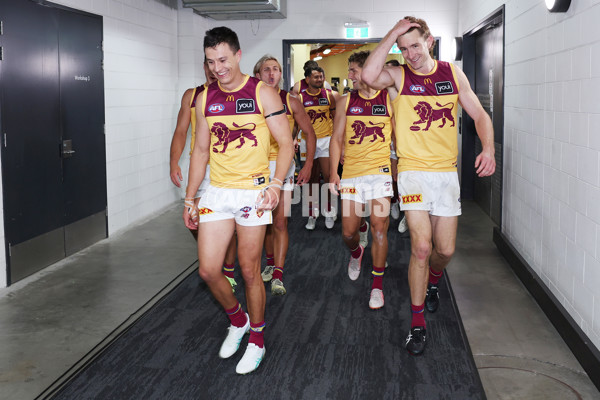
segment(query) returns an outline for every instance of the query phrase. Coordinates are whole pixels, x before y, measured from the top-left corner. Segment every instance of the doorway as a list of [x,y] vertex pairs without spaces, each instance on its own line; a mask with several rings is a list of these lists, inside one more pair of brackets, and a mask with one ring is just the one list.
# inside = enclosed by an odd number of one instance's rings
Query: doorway
[[494,140],[496,164],[496,172],[490,177],[480,178],[476,176],[474,168],[475,158],[482,150],[481,142],[477,135],[473,121],[463,109],[462,116],[462,149],[461,196],[466,199],[474,199],[499,227],[502,222],[503,155],[504,99],[504,5],[494,12],[476,27],[468,32],[463,37],[463,69],[469,80],[470,84],[482,105],[492,120],[494,131]]
[[0,62],[0,126],[2,130],[2,167],[5,241],[8,269],[7,283],[11,284],[107,236],[106,205],[106,166],[104,124],[104,88],[102,62],[103,58],[102,46],[103,26],[102,17],[41,1],[3,0],[0,6],[3,28],[0,44],[3,56]]

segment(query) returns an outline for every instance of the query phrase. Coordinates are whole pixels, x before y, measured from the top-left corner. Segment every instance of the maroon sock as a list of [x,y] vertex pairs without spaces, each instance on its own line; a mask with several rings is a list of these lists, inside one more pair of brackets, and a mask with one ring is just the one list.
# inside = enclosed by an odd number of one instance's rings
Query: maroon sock
[[359,231],[364,233],[368,229],[368,225],[367,225],[366,221],[363,221],[363,224],[359,227]]
[[381,268],[376,268],[378,267],[373,266],[372,273],[373,276],[372,289],[378,289],[382,290],[382,281],[385,269],[385,267]]
[[443,271],[438,272],[440,273],[434,271],[430,266],[429,268],[429,283],[434,284],[432,285],[437,285],[439,281],[443,274]]
[[270,266],[274,266],[274,255],[272,254],[266,254],[266,258],[267,264],[265,265]]
[[283,267],[274,267],[272,278],[281,280],[282,278],[283,271]]
[[261,323],[255,324],[251,322],[250,325],[250,334],[249,343],[253,343],[257,346],[261,348],[264,347],[264,339],[263,330],[265,326],[265,324],[263,320]]
[[356,259],[357,259],[362,255],[363,249],[359,244],[356,249],[352,250],[351,251],[351,256]]
[[246,323],[247,321],[245,312],[243,311],[239,302],[238,302],[236,306],[231,309],[227,310],[228,309],[225,310],[230,320],[231,324],[232,325],[236,327],[243,327]]
[[223,267],[223,273],[226,277],[230,278],[234,278],[234,264],[224,264]]
[[426,325],[424,315],[424,302],[422,305],[416,306],[411,304],[412,318],[411,324],[411,328],[413,328],[419,326],[425,327]]

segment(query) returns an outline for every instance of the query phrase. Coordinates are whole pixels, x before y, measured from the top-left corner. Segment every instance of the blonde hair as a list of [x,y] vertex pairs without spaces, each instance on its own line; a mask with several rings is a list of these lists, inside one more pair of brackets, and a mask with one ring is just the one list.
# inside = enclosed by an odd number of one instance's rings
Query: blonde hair
[[282,72],[282,68],[280,63],[277,58],[271,55],[267,54],[266,54],[259,59],[255,65],[253,69],[253,73],[254,75],[259,74],[262,67],[264,63],[271,60],[277,62],[278,67]]

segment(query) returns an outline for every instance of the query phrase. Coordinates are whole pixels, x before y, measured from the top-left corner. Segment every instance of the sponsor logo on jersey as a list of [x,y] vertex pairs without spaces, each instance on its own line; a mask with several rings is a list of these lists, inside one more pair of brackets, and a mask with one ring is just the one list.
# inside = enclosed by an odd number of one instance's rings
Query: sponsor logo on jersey
[[319,98],[319,105],[329,105],[329,103],[328,99],[324,98]]
[[387,111],[386,106],[384,105],[373,105],[372,108],[372,115],[386,115]]
[[242,113],[250,113],[255,111],[255,103],[253,99],[237,99],[236,102],[236,112],[237,114]]
[[352,187],[344,187],[340,188],[340,194],[356,194],[356,188]]
[[265,183],[265,178],[264,176],[260,176],[262,177],[254,178],[253,181],[255,186],[257,186],[261,185]]
[[432,84],[432,80],[430,78],[426,78],[425,77],[424,82],[427,86],[427,84]]
[[382,173],[388,173],[390,172],[390,168],[387,166],[383,166],[379,168],[379,172]]
[[350,113],[355,114],[362,114],[364,110],[363,109],[363,108],[356,106],[349,108]]
[[[417,94],[421,94],[425,92],[425,88],[422,85],[414,84],[409,87],[409,89],[410,91]],[[429,79],[428,77],[427,79]]]
[[213,113],[219,113],[225,110],[225,106],[224,105],[219,103],[217,103],[209,105],[208,110],[208,112]]
[[435,85],[437,93],[438,94],[450,94],[454,92],[453,84],[449,81],[444,81],[442,82],[436,82]]
[[213,213],[214,211],[208,208],[203,207],[198,210],[198,214],[201,215],[205,215]]
[[235,99],[234,95],[227,95],[226,100],[228,102],[233,102]]
[[418,203],[422,203],[422,194],[417,194],[413,195],[410,195],[402,196],[402,202],[403,204]]

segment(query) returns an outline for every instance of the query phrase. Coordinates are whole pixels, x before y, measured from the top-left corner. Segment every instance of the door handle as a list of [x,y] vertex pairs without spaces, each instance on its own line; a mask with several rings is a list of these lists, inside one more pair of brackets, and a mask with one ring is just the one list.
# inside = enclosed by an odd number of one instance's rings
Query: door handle
[[61,157],[64,158],[70,158],[75,152],[72,148],[72,140],[68,139],[70,140],[64,140],[62,141],[61,150]]

